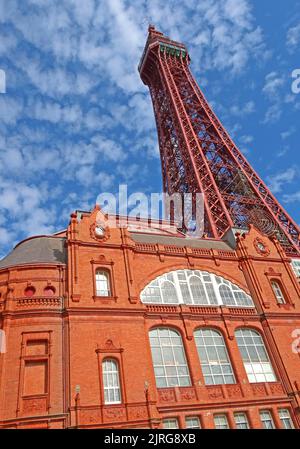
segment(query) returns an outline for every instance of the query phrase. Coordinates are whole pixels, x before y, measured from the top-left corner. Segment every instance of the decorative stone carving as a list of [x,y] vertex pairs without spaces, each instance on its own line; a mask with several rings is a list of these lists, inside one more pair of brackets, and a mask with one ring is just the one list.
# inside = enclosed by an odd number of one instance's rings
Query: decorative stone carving
[[208,397],[211,399],[217,399],[224,398],[223,392],[221,387],[215,386],[211,386],[209,387],[208,388]]
[[196,399],[196,396],[194,388],[181,388],[180,391],[180,397],[182,401],[190,401]]
[[135,407],[129,407],[128,409],[129,419],[131,420],[146,419],[148,418],[148,414],[147,409],[145,406],[139,406]]
[[242,396],[242,394],[241,389],[239,385],[226,385],[227,392],[229,397],[232,398],[238,398]]
[[106,422],[107,421],[121,421],[126,419],[125,407],[110,407],[108,408],[104,408],[103,411],[103,416]]
[[169,389],[170,388],[166,389],[159,389],[158,392],[160,401],[165,402],[175,402],[176,400],[175,393],[174,389]]
[[254,240],[254,247],[258,254],[262,255],[263,256],[269,256],[270,252],[270,250],[265,241],[258,237]]

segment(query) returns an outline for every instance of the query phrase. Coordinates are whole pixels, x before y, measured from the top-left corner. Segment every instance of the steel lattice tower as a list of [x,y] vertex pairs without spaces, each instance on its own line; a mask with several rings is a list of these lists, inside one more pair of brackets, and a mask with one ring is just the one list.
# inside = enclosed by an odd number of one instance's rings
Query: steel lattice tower
[[229,229],[236,228],[247,228],[252,222],[266,235],[276,235],[288,256],[300,256],[300,232],[298,226],[281,206],[233,142],[207,102],[189,69],[190,58],[186,47],[182,44],[171,40],[153,27],[149,25],[149,34],[141,60],[139,70],[142,81],[149,86],[153,104],[157,128],[161,159],[164,191],[171,194],[178,192],[204,193],[205,215],[205,230],[208,235],[215,238],[222,238]]

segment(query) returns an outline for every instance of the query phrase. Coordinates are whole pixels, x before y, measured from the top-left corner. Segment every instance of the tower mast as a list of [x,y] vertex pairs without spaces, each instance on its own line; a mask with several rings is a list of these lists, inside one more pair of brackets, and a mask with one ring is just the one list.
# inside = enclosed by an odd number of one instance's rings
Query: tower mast
[[288,256],[300,256],[300,232],[298,226],[278,202],[234,143],[206,100],[189,68],[190,59],[187,48],[183,44],[170,39],[150,25],[148,37],[139,66],[139,70],[142,81],[149,87],[156,121],[161,159],[164,191],[171,195],[178,192],[200,193],[204,194],[205,218],[205,232],[213,238],[222,238],[231,228],[246,228],[253,222],[265,235],[275,235]]

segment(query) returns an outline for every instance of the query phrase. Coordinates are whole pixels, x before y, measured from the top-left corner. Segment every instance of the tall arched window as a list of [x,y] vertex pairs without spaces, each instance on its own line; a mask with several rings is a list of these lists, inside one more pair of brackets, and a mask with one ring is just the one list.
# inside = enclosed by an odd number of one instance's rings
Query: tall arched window
[[112,359],[105,359],[102,363],[102,370],[104,393],[104,400],[105,404],[116,404],[121,403],[121,396],[120,385],[118,364],[116,360]]
[[237,342],[248,378],[250,383],[265,382],[273,382],[277,380],[274,372],[261,335],[256,331],[249,329],[240,329],[235,332]]
[[249,295],[238,286],[219,276],[204,271],[196,270],[176,270],[159,276],[147,285],[141,293],[141,300],[143,303],[162,304],[184,304],[197,306],[206,305],[223,305],[237,307],[254,307],[252,299]]
[[199,329],[194,332],[195,341],[205,382],[206,385],[219,384],[231,384],[235,383],[235,379],[223,337],[218,331],[211,329]]
[[110,287],[109,274],[105,271],[101,270],[97,270],[96,273],[96,296],[111,296],[111,291]]
[[284,304],[286,303],[283,291],[282,290],[281,286],[278,281],[272,280],[274,281],[271,281],[272,288],[276,298],[278,304]]
[[155,328],[149,332],[150,343],[153,363],[157,387],[159,388],[164,387],[187,386],[191,384],[184,348],[180,334],[175,330],[168,328]]

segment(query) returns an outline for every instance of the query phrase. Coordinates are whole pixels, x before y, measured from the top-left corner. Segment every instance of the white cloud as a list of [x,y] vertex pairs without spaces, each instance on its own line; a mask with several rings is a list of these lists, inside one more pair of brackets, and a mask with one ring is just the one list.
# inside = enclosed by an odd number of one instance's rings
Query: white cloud
[[273,98],[278,95],[280,89],[284,84],[284,79],[280,76],[279,76],[277,72],[270,72],[265,78],[265,84],[263,88],[263,92],[269,97]]
[[300,41],[300,23],[292,27],[288,30],[287,35],[286,41],[288,48],[292,51],[296,50]]
[[249,101],[243,105],[242,106],[234,105],[230,108],[230,111],[232,115],[239,116],[239,117],[247,115],[255,112],[255,104],[253,100]]
[[290,194],[284,194],[283,197],[283,202],[287,203],[291,203],[300,202],[300,191],[295,192]]
[[285,79],[275,71],[273,71],[266,75],[265,79],[265,83],[262,90],[263,94],[269,99],[270,103],[265,114],[263,122],[264,124],[277,122],[280,119],[282,112],[284,100],[282,97],[282,89],[285,84]]
[[275,194],[281,192],[285,185],[292,183],[296,177],[297,176],[299,175],[298,171],[299,170],[294,167],[290,167],[284,171],[268,177],[267,179],[270,190]]
[[[192,58],[192,71],[205,80],[210,70],[228,73],[231,77],[244,70],[251,61],[266,58],[266,52],[262,30],[256,24],[249,0],[183,0],[179,1],[143,0],[30,0],[24,2],[0,0],[0,21],[11,27],[11,33],[0,35],[0,52],[5,49],[14,73],[9,82],[25,92],[0,97],[1,136],[0,149],[0,164],[2,177],[0,181],[0,208],[10,218],[9,234],[2,234],[2,240],[14,239],[22,223],[22,233],[47,232],[54,228],[62,215],[67,221],[70,211],[66,208],[86,208],[93,205],[93,188],[110,189],[115,182],[124,179],[129,183],[146,182],[147,163],[136,165],[131,157],[139,157],[142,161],[159,156],[154,117],[149,92],[140,80],[137,68],[147,36],[147,22],[151,21],[166,34],[187,44]],[[254,101],[233,107],[230,113],[236,117],[253,113],[255,109]],[[63,202],[62,197],[67,200],[61,214],[57,212]],[[56,209],[52,209],[51,200],[56,201]],[[72,192],[76,186],[81,194]],[[232,130],[239,130],[238,123]],[[159,178],[159,163],[156,169]]]

